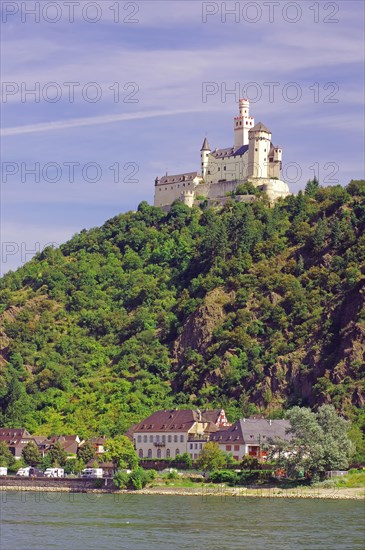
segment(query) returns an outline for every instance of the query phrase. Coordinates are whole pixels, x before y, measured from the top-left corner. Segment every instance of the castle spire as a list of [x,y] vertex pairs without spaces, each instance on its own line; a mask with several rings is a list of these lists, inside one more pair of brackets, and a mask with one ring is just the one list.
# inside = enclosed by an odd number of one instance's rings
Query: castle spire
[[201,150],[202,151],[211,151],[211,149],[207,139],[207,137],[205,137]]

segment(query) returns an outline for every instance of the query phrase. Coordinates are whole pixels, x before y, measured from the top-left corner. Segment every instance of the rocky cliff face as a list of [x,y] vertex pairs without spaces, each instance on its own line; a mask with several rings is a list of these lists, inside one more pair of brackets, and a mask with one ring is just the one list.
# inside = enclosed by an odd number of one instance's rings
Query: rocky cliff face
[[[270,395],[271,407],[276,408],[289,403],[299,403],[312,406],[332,401],[330,389],[338,386],[338,399],[361,408],[365,404],[361,386],[361,371],[365,364],[365,324],[357,320],[364,307],[365,286],[361,284],[340,303],[333,302],[323,315],[320,323],[307,340],[298,344],[292,352],[277,357],[273,365],[264,367],[262,373],[253,372],[248,376],[245,388],[250,394],[251,401],[261,408],[266,408],[268,404],[266,395]],[[206,296],[203,304],[187,318],[181,334],[173,343],[173,356],[175,360],[177,373],[182,368],[186,367],[192,371],[196,368],[199,379],[198,388],[213,384],[221,384],[232,359],[238,355],[234,348],[226,349],[217,342],[215,331],[221,327],[227,318],[227,309],[235,308],[235,292],[228,293],[222,288],[217,288]],[[207,366],[214,356],[219,363],[219,367],[202,369],[201,366],[187,365],[187,356],[191,349],[201,355]],[[341,395],[342,384],[346,384],[350,380],[355,380],[350,393],[346,395]],[[240,399],[241,390],[232,385],[227,391],[230,396]],[[275,307],[281,300],[280,295],[272,292],[268,298]],[[176,390],[182,390],[179,377],[175,383]],[[325,322],[330,330],[323,331]],[[253,337],[251,342],[254,346],[257,341]],[[246,309],[250,315],[249,304]]]

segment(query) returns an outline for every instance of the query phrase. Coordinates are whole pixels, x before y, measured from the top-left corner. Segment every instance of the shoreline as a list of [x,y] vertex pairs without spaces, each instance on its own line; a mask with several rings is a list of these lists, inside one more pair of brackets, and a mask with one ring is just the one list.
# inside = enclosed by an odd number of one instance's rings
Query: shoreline
[[230,498],[240,499],[247,498],[269,498],[278,499],[282,498],[293,499],[320,499],[343,500],[359,500],[364,501],[365,497],[365,488],[342,488],[338,487],[328,488],[302,487],[286,489],[282,489],[277,487],[267,488],[228,487],[223,485],[205,487],[203,486],[190,488],[168,487],[151,487],[142,489],[138,491],[132,490],[125,490],[94,488],[89,487],[80,489],[66,486],[60,487],[53,486],[49,487],[33,484],[28,486],[24,484],[21,487],[16,485],[0,486],[0,493],[13,492],[34,492],[36,493],[45,492],[81,494],[89,493],[96,494],[106,494],[132,496],[144,495],[173,496],[193,496],[200,497],[204,499],[209,497]]

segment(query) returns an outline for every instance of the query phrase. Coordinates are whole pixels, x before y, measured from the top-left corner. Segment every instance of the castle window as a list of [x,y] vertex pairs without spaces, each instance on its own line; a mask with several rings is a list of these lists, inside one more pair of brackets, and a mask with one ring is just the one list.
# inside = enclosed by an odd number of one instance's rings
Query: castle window
[[240,121],[240,126],[242,126],[242,121]]
[[258,150],[256,147],[255,149],[256,153]]
[[248,125],[248,121],[246,121],[246,125]]
[[226,166],[224,166],[224,171],[226,171]]
[[209,171],[211,170],[208,170],[208,174],[209,176],[211,172]]
[[269,157],[269,161],[272,162],[273,162],[273,157]]

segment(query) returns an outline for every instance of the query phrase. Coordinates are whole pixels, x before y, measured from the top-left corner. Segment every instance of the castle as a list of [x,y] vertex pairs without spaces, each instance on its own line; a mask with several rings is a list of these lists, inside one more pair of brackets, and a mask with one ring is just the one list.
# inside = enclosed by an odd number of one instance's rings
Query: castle
[[[234,192],[241,183],[249,182],[261,190],[266,192],[271,202],[290,194],[288,185],[280,179],[280,174],[282,162],[282,147],[274,146],[271,140],[272,135],[270,130],[260,122],[255,125],[253,116],[249,116],[249,101],[245,99],[239,99],[239,116],[234,117],[234,145],[228,148],[212,150],[206,137],[201,148],[201,173],[191,172],[175,175],[166,175],[155,180],[155,186],[154,205],[167,208],[177,199],[192,207],[197,200],[206,199],[212,203],[222,203],[226,200],[228,194]],[[242,195],[240,200],[249,200],[249,196]]]

